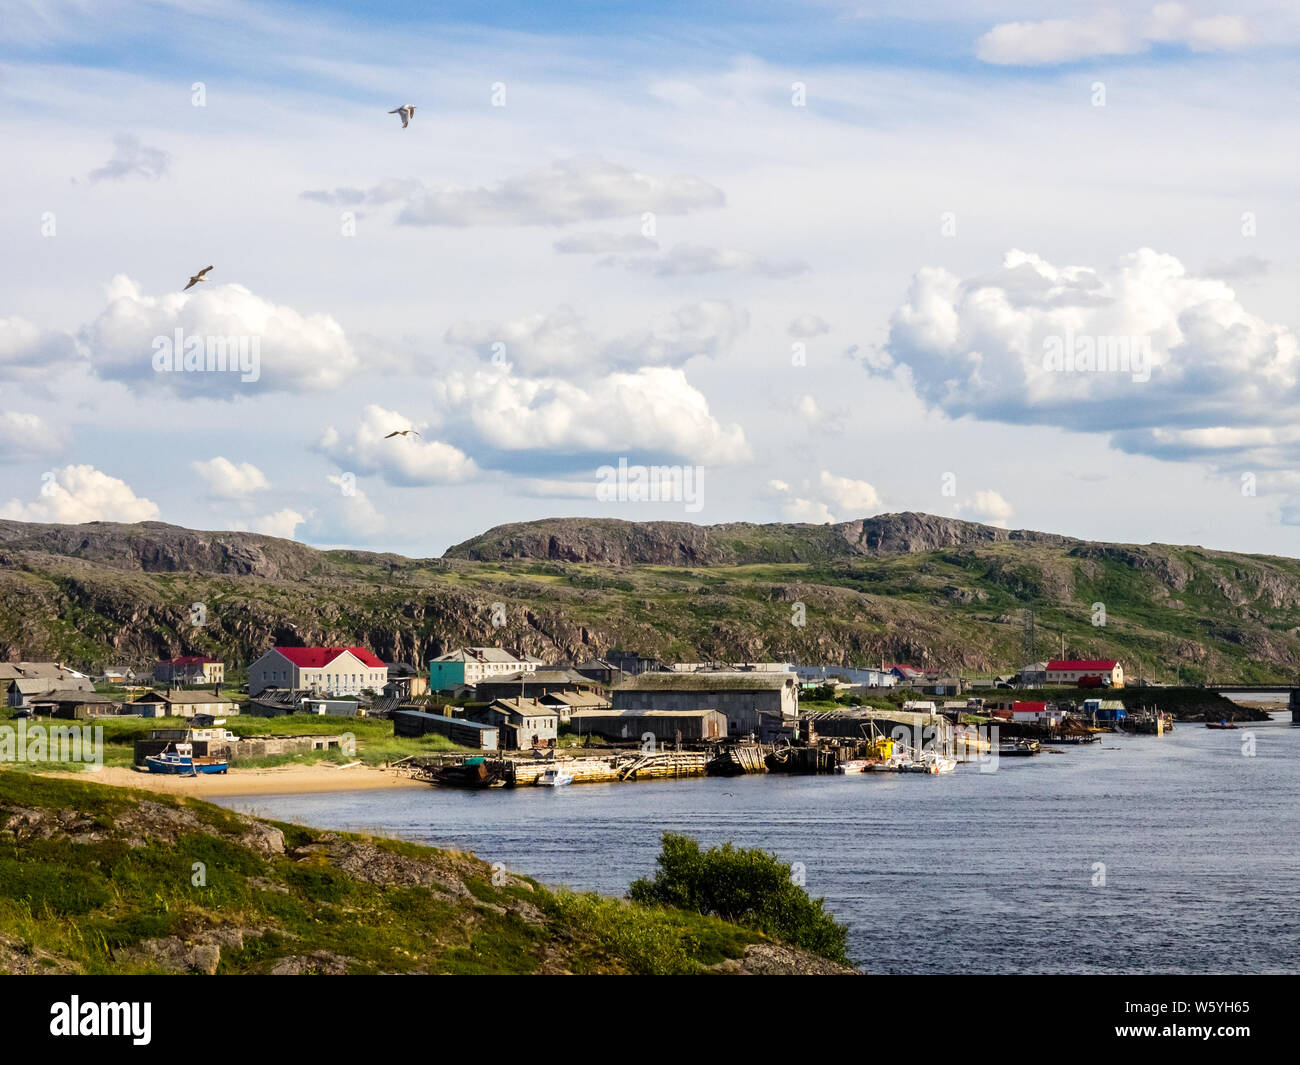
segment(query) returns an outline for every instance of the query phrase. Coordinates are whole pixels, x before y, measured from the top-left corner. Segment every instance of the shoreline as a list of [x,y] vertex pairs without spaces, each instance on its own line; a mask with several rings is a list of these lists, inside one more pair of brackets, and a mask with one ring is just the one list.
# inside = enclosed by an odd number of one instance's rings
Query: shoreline
[[172,795],[192,795],[198,797],[284,795],[422,787],[430,785],[391,770],[360,765],[344,769],[313,765],[291,765],[262,769],[231,769],[228,773],[187,777],[150,773],[123,767],[89,767],[79,772],[49,772],[41,775],[57,778],[81,780],[115,787],[132,788]]

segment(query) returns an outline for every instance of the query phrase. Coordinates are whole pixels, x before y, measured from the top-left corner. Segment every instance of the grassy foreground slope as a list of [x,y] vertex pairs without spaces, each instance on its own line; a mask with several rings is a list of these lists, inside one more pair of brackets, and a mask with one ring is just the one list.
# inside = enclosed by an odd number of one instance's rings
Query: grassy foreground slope
[[553,890],[469,856],[386,839],[322,831],[250,818],[208,803],[0,770],[0,973],[576,973],[845,972],[843,967],[767,939],[761,933],[713,918],[592,895]]
[[[382,657],[420,664],[464,644],[502,644],[554,661],[581,659],[621,646],[671,659],[780,660],[849,665],[901,661],[976,674],[1012,671],[1024,663],[1022,623],[1027,608],[1036,614],[1035,658],[1069,656],[1121,658],[1131,674],[1167,681],[1231,683],[1292,681],[1300,670],[1300,561],[1187,546],[1107,544],[906,513],[835,525],[701,526],[571,519],[502,526],[430,560],[356,551],[322,551],[255,533],[197,532],[160,524],[53,526],[0,521],[0,658],[58,658],[84,668],[150,663],[163,655],[206,653],[244,664],[275,643],[362,643]],[[204,606],[204,624],[192,624],[194,603]]]

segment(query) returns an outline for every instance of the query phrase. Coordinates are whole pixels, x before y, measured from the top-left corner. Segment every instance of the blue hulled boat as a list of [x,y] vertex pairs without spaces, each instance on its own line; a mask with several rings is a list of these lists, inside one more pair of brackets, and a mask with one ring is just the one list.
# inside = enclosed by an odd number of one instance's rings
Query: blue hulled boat
[[225,774],[228,769],[228,763],[223,760],[193,757],[191,743],[176,743],[168,745],[160,754],[146,757],[145,761],[148,772],[187,776],[195,776],[201,774]]

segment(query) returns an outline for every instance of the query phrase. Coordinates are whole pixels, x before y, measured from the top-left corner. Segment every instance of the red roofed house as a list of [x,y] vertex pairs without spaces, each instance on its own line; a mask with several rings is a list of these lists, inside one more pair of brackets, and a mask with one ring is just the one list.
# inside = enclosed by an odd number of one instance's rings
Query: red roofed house
[[1047,706],[1046,701],[1015,701],[1012,705],[1011,720],[1037,722],[1042,714],[1046,712]]
[[895,664],[888,667],[887,672],[891,673],[901,681],[917,684],[924,683],[926,676],[925,672],[909,665]]
[[1121,665],[1115,660],[1054,660],[1047,663],[1046,682],[1049,686],[1054,685],[1101,686],[1120,688],[1124,687],[1124,674]]
[[292,647],[275,647],[256,660],[249,668],[249,691],[254,697],[267,688],[295,689],[335,695],[360,694],[366,690],[381,691],[388,680],[388,670],[384,663],[368,650],[354,646],[322,648]]
[[160,661],[154,668],[154,680],[170,684],[195,684],[214,685],[224,682],[224,664],[218,660],[202,656],[188,656]]

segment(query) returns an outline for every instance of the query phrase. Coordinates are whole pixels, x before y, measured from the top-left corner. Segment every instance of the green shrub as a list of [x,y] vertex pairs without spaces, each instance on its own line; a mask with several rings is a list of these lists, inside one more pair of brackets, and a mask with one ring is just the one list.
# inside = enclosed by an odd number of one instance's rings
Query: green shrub
[[717,917],[760,930],[764,934],[838,962],[847,964],[847,930],[825,911],[823,899],[812,899],[804,888],[793,881],[791,866],[772,854],[755,849],[738,849],[729,844],[703,851],[696,839],[665,831],[654,878],[634,881],[628,895],[636,902],[661,905]]
[[617,900],[594,894],[557,891],[547,900],[548,909],[577,941],[590,943],[598,953],[615,960],[630,973],[638,975],[677,975],[698,972],[700,967],[692,958],[694,943],[688,932],[655,908],[625,905]]

